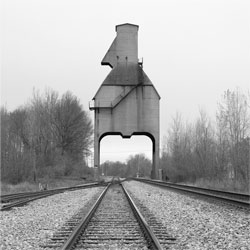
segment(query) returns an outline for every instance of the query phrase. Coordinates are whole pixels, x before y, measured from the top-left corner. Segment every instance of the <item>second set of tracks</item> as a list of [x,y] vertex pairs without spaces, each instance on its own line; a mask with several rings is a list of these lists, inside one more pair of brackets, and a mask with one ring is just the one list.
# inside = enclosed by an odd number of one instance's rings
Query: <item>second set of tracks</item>
[[95,187],[104,185],[97,182],[93,182],[93,183],[84,184],[71,187],[60,188],[49,190],[40,191],[32,192],[17,193],[5,195],[1,195],[0,198],[1,204],[0,211],[8,210],[14,207],[21,206],[26,204],[32,201],[44,198],[53,195],[69,191],[72,191],[82,189]]
[[134,180],[164,188],[169,189],[176,192],[193,195],[197,197],[198,198],[202,198],[211,199],[211,201],[217,200],[218,201],[229,204],[239,207],[243,208],[250,209],[250,196],[249,194],[233,192],[224,191],[220,190],[204,188],[200,187],[193,186],[180,184],[161,181],[157,180],[153,180],[142,178],[133,178]]
[[[168,244],[174,244],[175,239],[167,235],[166,228],[159,224],[157,228],[152,229],[140,212],[129,194],[121,183],[115,183],[113,184],[109,184],[94,203],[88,212],[84,211],[80,212],[69,220],[58,232],[56,232],[53,236],[43,247],[47,249],[60,249],[64,250],[69,249],[142,249],[166,249]],[[158,234],[165,234],[164,239],[157,239]]]

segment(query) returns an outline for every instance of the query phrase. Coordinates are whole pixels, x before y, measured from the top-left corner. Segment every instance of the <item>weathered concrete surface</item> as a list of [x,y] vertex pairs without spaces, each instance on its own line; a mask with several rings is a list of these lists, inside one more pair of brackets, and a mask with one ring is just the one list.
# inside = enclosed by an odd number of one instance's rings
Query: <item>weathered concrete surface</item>
[[100,142],[103,137],[107,135],[116,134],[128,138],[134,135],[145,135],[151,138],[153,146],[153,157],[152,178],[158,178],[159,150],[159,101],[160,97],[150,80],[144,72],[141,65],[138,62],[138,25],[124,24],[116,26],[117,35],[110,48],[102,61],[102,65],[109,65],[112,69],[104,81],[93,99],[95,104],[90,108],[95,110],[94,148],[94,163],[95,167],[99,167],[100,163]]
[[101,63],[103,65],[108,65],[114,68],[117,64],[121,62],[136,63],[138,62],[138,31],[139,27],[138,25],[128,24],[124,24],[122,25],[117,25],[116,28],[117,35],[106,54]]

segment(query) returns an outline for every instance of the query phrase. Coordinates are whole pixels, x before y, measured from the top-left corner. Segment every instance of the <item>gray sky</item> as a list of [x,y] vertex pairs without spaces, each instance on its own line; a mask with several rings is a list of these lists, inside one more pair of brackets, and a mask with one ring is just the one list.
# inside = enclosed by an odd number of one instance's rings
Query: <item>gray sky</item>
[[[155,86],[161,96],[161,136],[165,135],[172,118],[177,111],[181,113],[184,119],[193,120],[197,117],[199,108],[205,109],[212,118],[215,114],[216,105],[224,91],[228,89],[234,90],[238,85],[245,93],[250,87],[250,1],[244,0],[201,0],[197,1],[181,0],[136,0],[103,0],[2,0],[2,32],[1,103],[6,105],[8,110],[12,110],[25,103],[31,95],[33,87],[43,91],[47,86],[61,93],[69,90],[79,97],[85,109],[109,71],[110,67],[99,65],[102,59],[115,37],[115,25],[125,23],[131,23],[139,25],[139,57],[143,57],[144,65],[144,70]],[[146,137],[136,137],[130,140],[123,140],[119,138],[105,137],[101,145],[101,161],[108,160],[124,160],[131,154],[143,152],[147,155],[151,156],[151,141]]]

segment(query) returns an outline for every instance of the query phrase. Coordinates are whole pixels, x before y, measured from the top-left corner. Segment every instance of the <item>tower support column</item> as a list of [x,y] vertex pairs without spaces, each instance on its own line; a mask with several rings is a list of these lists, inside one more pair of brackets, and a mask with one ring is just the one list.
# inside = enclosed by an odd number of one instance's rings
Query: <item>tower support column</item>
[[100,157],[100,148],[99,131],[99,125],[98,112],[99,111],[95,112],[95,119],[94,136],[94,178],[97,182],[99,179]]

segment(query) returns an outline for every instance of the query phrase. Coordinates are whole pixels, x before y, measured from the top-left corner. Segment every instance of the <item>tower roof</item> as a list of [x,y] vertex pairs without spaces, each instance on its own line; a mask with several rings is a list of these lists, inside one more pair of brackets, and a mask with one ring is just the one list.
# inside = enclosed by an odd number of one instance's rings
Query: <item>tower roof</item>
[[137,27],[137,31],[139,29],[139,25],[137,25],[129,23],[126,23],[122,24],[116,25],[115,30],[116,31],[120,28],[118,27],[125,26],[132,26]]
[[119,63],[115,68],[114,67],[103,82],[102,85],[136,85],[141,84],[148,85],[152,85],[152,83],[143,70],[138,64],[133,64]]

